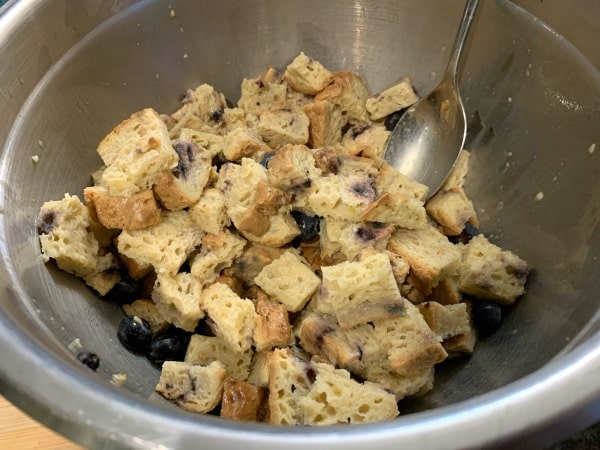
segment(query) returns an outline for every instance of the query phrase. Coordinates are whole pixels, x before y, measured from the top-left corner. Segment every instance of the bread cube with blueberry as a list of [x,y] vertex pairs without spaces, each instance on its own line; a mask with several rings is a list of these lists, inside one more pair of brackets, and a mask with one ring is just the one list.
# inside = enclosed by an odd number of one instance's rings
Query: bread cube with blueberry
[[299,191],[306,189],[312,185],[313,180],[321,176],[321,171],[317,168],[313,154],[310,149],[303,145],[295,145],[287,144],[280,148],[275,154],[267,163],[267,179],[270,184],[283,190],[293,192]]
[[205,366],[173,361],[166,361],[162,366],[160,378],[155,390],[166,399],[187,411],[198,413],[207,413],[213,410],[221,401],[226,373],[225,367],[220,362],[213,362]]
[[332,74],[320,63],[301,52],[287,67],[283,75],[289,86],[295,90],[304,94],[313,95],[324,89],[328,85],[332,78]]
[[177,122],[177,127],[182,128],[186,127],[200,129],[202,123],[212,127],[218,126],[222,120],[223,111],[227,105],[224,95],[216,90],[213,86],[206,84],[201,84],[193,90],[187,90],[182,99],[182,107],[170,116]]
[[126,197],[138,192],[151,189],[158,176],[166,170],[171,170],[176,167],[178,159],[177,154],[171,144],[169,133],[166,126],[156,111],[148,108],[133,114],[114,128],[98,145],[97,151],[106,166],[101,177],[100,184],[108,189],[110,195],[122,196]]
[[241,95],[237,105],[248,113],[259,115],[266,111],[288,107],[290,106],[287,101],[287,93],[288,85],[277,76],[275,69],[268,69],[265,73],[258,77],[253,79],[243,79],[241,86]]
[[288,349],[278,349],[273,352],[269,361],[269,422],[273,424],[286,425],[327,425],[341,423],[364,423],[396,417],[398,413],[395,397],[377,385],[368,382],[360,383],[352,379],[346,370],[336,369],[330,364],[302,360]]
[[385,250],[393,230],[395,226],[378,223],[366,222],[348,222],[330,218],[321,220],[320,242],[322,256],[326,258],[333,258],[336,253],[342,253],[347,260],[353,261],[357,259],[363,250],[368,249]]
[[504,250],[489,241],[482,233],[471,239],[464,247],[458,270],[459,278],[459,289],[464,293],[480,298],[492,300],[504,304],[514,303],[517,298],[524,294],[526,280],[529,270],[527,263],[522,259],[510,251]]
[[341,143],[344,153],[354,156],[360,155],[378,161],[382,161],[385,153],[386,147],[390,132],[380,125],[365,123],[360,123],[348,129],[342,139]]
[[378,120],[383,118],[394,112],[408,107],[415,103],[418,99],[411,82],[410,78],[406,77],[394,85],[375,96],[366,100],[366,109],[369,113],[371,120]]

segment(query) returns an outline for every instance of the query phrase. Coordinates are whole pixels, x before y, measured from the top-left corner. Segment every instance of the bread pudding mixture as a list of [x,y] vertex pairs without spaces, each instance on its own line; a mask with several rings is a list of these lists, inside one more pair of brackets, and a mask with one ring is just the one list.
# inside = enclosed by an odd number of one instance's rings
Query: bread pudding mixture
[[332,72],[302,53],[281,73],[271,67],[257,78],[243,80],[238,106],[229,108],[223,95],[207,83],[185,93],[180,110],[164,116],[150,108],[134,113],[100,141],[97,151],[103,162],[81,198],[71,195],[42,205],[37,220],[43,257],[82,279],[100,295],[122,303],[125,315],[116,334],[131,352],[145,355],[162,369],[155,391],[184,409],[200,413],[218,412],[222,417],[289,425],[319,425],[371,422],[398,416],[397,402],[404,397],[422,395],[433,388],[435,366],[446,359],[472,353],[479,334],[492,331],[500,323],[500,304],[510,305],[523,293],[529,267],[520,257],[493,244],[478,229],[477,215],[463,187],[469,164],[469,154],[465,149],[442,189],[426,202],[427,187],[399,173],[384,161],[385,144],[401,113],[418,99],[408,78],[372,97],[359,75],[345,71]]

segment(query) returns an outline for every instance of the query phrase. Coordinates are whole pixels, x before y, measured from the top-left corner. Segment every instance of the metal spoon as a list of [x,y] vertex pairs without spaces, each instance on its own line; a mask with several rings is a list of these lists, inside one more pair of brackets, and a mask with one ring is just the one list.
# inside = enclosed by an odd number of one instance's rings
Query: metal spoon
[[444,76],[437,88],[411,106],[400,119],[393,130],[386,149],[385,160],[397,170],[429,187],[428,199],[434,195],[442,185],[453,167],[464,144],[466,136],[466,117],[456,81],[457,70],[464,43],[480,0],[467,0],[463,15]]

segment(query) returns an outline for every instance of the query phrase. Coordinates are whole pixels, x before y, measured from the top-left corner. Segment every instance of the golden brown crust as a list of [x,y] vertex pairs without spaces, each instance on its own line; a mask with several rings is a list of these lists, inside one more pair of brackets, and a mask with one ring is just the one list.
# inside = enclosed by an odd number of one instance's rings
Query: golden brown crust
[[266,413],[265,402],[267,391],[265,388],[256,386],[250,383],[244,381],[234,380],[228,377],[225,380],[223,387],[223,392],[221,408],[221,416],[230,419],[260,422],[264,421]]

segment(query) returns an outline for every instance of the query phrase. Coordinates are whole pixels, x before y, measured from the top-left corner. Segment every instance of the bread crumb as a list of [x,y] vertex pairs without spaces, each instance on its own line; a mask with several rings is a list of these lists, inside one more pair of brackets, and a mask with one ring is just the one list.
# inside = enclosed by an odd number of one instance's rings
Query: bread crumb
[[42,147],[43,149],[44,145],[42,140],[38,140],[38,145],[41,149]]
[[188,58],[188,54],[186,53],[184,53],[183,58],[186,59]]
[[507,99],[508,103],[512,103],[512,97],[508,97]]
[[171,9],[169,14],[171,18],[174,18],[176,15],[174,9]]
[[79,338],[75,338],[67,347],[71,352],[76,353],[77,353],[83,348],[81,342]]
[[596,148],[596,144],[594,143],[592,144],[588,147],[588,152],[590,155],[594,153]]
[[544,196],[544,193],[542,191],[538,192],[535,196],[535,200],[537,201],[539,201],[543,200]]
[[122,387],[127,380],[127,374],[123,373],[119,373],[115,374],[112,374],[112,377],[110,382],[115,386],[120,387]]
[[37,155],[33,155],[31,158],[34,164],[38,162],[39,160],[39,156]]

